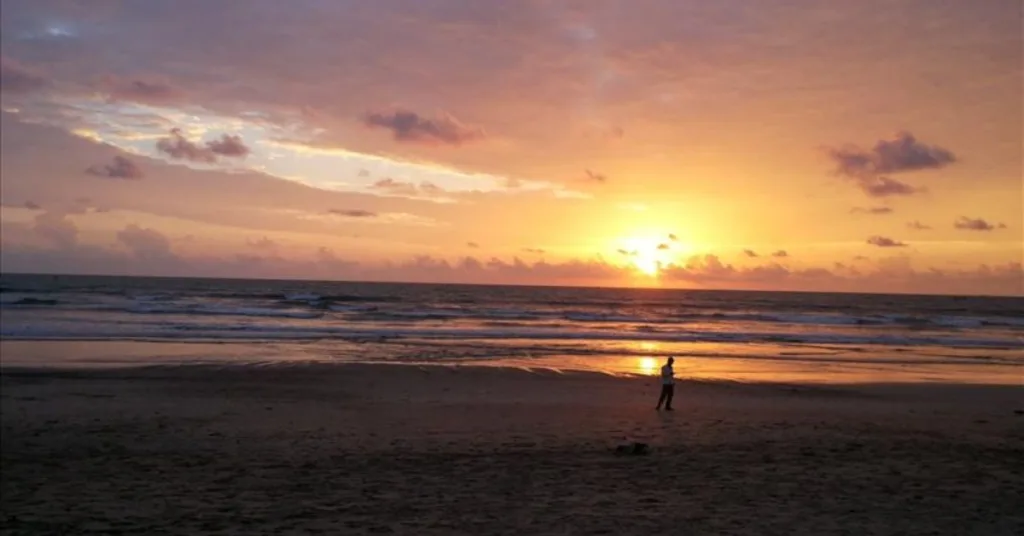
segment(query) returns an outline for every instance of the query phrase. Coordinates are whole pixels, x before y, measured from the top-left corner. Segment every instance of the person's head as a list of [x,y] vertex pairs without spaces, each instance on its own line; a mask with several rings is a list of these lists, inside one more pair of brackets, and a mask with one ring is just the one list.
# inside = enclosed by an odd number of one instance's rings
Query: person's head
[[667,362],[668,365],[672,365],[674,362],[674,357],[670,357],[672,356],[668,357]]

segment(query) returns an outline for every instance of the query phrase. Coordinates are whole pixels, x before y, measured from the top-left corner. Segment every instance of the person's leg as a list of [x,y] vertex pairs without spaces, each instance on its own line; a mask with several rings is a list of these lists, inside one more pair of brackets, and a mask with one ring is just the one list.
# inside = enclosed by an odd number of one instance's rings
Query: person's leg
[[660,410],[667,397],[668,391],[669,386],[663,385],[660,393],[656,409]]
[[665,410],[672,410],[672,402],[674,395],[674,385],[668,385],[664,387],[666,391],[666,395]]

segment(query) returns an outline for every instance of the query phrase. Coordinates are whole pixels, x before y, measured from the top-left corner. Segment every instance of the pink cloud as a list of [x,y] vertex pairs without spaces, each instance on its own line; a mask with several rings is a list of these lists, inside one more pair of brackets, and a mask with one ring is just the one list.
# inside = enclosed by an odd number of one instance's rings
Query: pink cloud
[[110,99],[116,101],[125,101],[156,105],[167,105],[182,101],[185,96],[183,92],[161,80],[136,78],[132,79],[124,79],[113,77],[107,77],[100,82],[100,88],[107,93]]
[[[142,275],[180,275],[184,273],[201,276],[329,278],[351,280],[548,285],[591,285],[616,286],[637,277],[631,266],[613,264],[601,258],[530,262],[514,257],[510,260],[498,258],[483,259],[469,256],[451,260],[425,255],[411,257],[407,260],[363,263],[337,256],[332,250],[324,248],[305,256],[266,254],[229,254],[219,257],[186,257],[173,252],[170,239],[158,231],[131,225],[117,233],[117,239],[128,251],[128,257],[119,251],[90,246],[57,247],[60,241],[51,241],[51,247],[7,247],[0,249],[0,260],[5,271],[22,271],[30,263],[38,272],[67,272],[67,266],[74,266],[77,273],[128,273]],[[660,281],[664,286],[766,290],[804,290],[872,292],[904,292],[1024,295],[1024,271],[1019,263],[981,265],[969,270],[914,270],[904,261],[878,263],[874,270],[841,266],[794,269],[774,263],[750,267],[738,267],[724,262],[715,255],[694,256],[684,263],[664,265]]]
[[131,224],[116,233],[117,240],[129,250],[135,257],[147,259],[159,259],[176,257],[172,251],[170,240],[163,234],[153,229],[141,227],[135,224]]
[[34,219],[33,231],[47,241],[59,248],[73,248],[77,243],[79,230],[77,226],[66,217],[66,212],[58,211],[44,211],[36,216]]
[[14,93],[29,93],[43,89],[50,85],[50,80],[38,70],[27,66],[7,56],[0,55],[0,91]]

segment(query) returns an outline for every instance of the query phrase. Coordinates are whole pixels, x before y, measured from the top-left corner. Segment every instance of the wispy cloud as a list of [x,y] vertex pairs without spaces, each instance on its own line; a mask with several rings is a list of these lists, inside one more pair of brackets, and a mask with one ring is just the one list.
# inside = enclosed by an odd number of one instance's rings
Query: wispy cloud
[[858,214],[883,215],[892,213],[893,209],[889,207],[854,207],[851,211],[851,213]]
[[462,123],[449,114],[440,114],[435,117],[425,117],[409,110],[396,110],[388,112],[368,112],[362,118],[362,122],[367,126],[373,128],[382,128],[392,132],[394,140],[401,142],[448,145],[456,146],[485,138],[485,133],[482,128],[468,126]]
[[585,169],[585,179],[592,182],[602,183],[606,183],[608,181],[608,177],[605,174],[599,173],[590,169]]
[[277,248],[277,243],[265,236],[258,239],[247,239],[246,243],[249,247],[260,250],[271,250]]
[[161,80],[133,79],[125,79],[113,77],[105,77],[100,84],[101,90],[107,94],[108,98],[114,101],[126,101],[154,105],[166,105],[175,103],[184,97],[184,93],[166,82]]
[[12,58],[0,55],[0,91],[14,93],[29,93],[47,88],[50,84],[50,80],[38,69],[25,65]]
[[360,209],[330,209],[327,213],[334,215],[351,218],[374,218],[378,216],[376,212]]
[[914,230],[929,230],[933,228],[928,225],[924,224],[919,221],[915,220],[907,223],[907,227]]
[[868,238],[866,242],[871,245],[884,248],[903,247],[908,246],[905,243],[885,236],[876,235]]
[[954,223],[954,229],[973,231],[992,231],[996,229],[1002,229],[1007,227],[1004,223],[991,223],[982,218],[971,218],[964,216],[960,216]]

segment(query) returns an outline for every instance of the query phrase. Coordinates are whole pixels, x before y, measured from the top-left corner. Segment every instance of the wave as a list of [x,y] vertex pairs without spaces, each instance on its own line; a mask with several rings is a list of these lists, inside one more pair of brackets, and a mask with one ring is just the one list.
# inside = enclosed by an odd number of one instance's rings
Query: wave
[[[952,348],[979,348],[1021,350],[1023,339],[970,337],[950,335],[863,333],[794,333],[763,331],[749,332],[593,329],[541,327],[465,327],[383,326],[282,324],[278,325],[225,323],[209,324],[198,322],[158,322],[134,325],[88,324],[50,325],[27,322],[19,324],[5,322],[0,331],[4,339],[101,339],[108,340],[146,338],[176,340],[198,338],[224,340],[314,340],[393,341],[422,339],[470,341],[475,340],[620,341],[690,342],[873,345],[914,347],[925,346]],[[253,316],[282,316],[282,311],[245,311]]]
[[292,309],[254,308],[241,308],[206,306],[160,307],[137,306],[124,309],[128,312],[140,314],[200,315],[244,316],[255,317],[268,317],[302,319],[313,319],[320,318],[325,314],[321,312]]
[[26,298],[21,298],[11,301],[6,301],[2,303],[16,306],[54,306],[59,304],[58,300],[54,299],[38,298],[24,297]]
[[388,322],[469,321],[572,322],[588,325],[604,324],[657,326],[670,325],[689,330],[703,324],[719,325],[726,324],[779,324],[813,327],[892,327],[913,330],[1024,329],[1024,317],[963,315],[859,314],[710,309],[697,311],[621,308],[607,311],[581,308],[545,307],[458,306],[448,303],[405,304],[394,302],[383,302],[376,298],[341,294],[291,293],[263,293],[263,300],[228,298],[199,298],[166,292],[103,297],[98,299],[75,294],[36,294],[8,293],[0,296],[0,308],[9,309],[49,307],[64,310],[116,311],[141,314],[266,316],[299,319],[317,319],[328,317],[347,322]]

